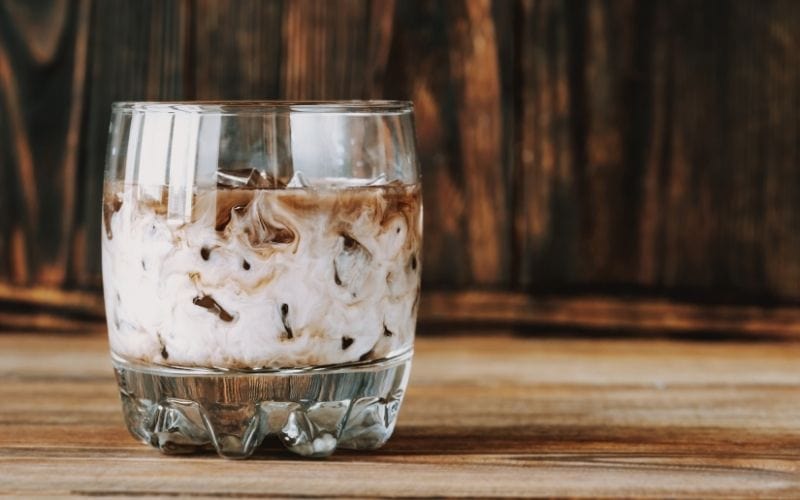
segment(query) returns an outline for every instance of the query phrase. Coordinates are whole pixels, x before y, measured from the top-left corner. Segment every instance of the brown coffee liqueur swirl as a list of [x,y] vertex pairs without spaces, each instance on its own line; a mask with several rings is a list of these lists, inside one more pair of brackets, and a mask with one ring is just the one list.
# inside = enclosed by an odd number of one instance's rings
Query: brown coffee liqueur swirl
[[[421,241],[421,199],[419,186],[394,183],[388,185],[326,188],[218,187],[195,192],[187,214],[168,214],[168,191],[137,186],[107,185],[104,211],[108,243],[112,237],[111,219],[117,232],[123,219],[131,223],[134,232],[126,236],[133,242],[175,245],[153,258],[160,270],[151,283],[169,283],[175,291],[167,293],[166,305],[173,313],[183,311],[180,323],[170,323],[169,314],[151,325],[135,324],[138,315],[121,310],[122,324],[137,331],[157,331],[152,352],[167,350],[176,364],[202,365],[207,362],[186,350],[197,335],[220,342],[214,347],[223,361],[213,362],[230,367],[264,365],[295,366],[379,359],[412,342],[419,289],[419,253]],[[260,352],[241,351],[243,335],[258,341]],[[146,298],[165,295],[155,289],[137,296]],[[173,279],[179,275],[187,276],[185,285]],[[130,356],[142,359],[142,354],[132,352]],[[237,342],[227,346],[225,338]],[[142,270],[149,272],[143,258]]]

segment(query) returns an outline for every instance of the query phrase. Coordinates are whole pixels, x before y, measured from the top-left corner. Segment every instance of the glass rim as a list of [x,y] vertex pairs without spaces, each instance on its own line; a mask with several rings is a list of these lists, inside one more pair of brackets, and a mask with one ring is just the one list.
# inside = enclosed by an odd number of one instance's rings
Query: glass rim
[[152,112],[235,115],[242,114],[306,113],[311,114],[363,114],[370,115],[405,114],[413,112],[413,102],[405,100],[309,100],[305,101],[279,100],[206,100],[190,101],[118,101],[112,103],[112,111],[125,113]]

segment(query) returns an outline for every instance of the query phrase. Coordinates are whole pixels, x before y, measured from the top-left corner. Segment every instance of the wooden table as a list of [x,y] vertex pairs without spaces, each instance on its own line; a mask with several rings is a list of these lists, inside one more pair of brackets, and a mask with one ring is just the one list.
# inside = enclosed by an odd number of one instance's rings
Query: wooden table
[[365,453],[342,451],[325,460],[299,459],[276,446],[265,448],[249,461],[225,461],[213,455],[181,457],[165,456],[133,440],[124,428],[103,332],[80,335],[0,334],[0,495],[28,496],[33,493],[104,496],[334,496],[687,496],[800,496],[800,345],[788,343],[699,342],[619,339],[525,339],[508,335],[427,337],[419,339],[411,384],[394,438],[381,450]]

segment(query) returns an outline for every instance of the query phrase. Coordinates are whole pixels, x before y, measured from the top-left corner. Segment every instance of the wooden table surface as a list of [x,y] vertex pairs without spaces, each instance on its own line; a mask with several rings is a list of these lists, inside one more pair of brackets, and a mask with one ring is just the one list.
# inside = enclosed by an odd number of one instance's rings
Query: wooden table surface
[[425,496],[694,496],[699,497],[800,496],[800,344],[611,339],[525,339],[504,334],[419,338],[411,383],[394,438],[381,450],[363,453],[341,451],[325,460],[300,459],[274,444],[247,461],[225,461],[213,455],[167,457],[131,439],[124,427],[103,332],[82,335],[0,334],[0,495],[183,496],[322,497]]

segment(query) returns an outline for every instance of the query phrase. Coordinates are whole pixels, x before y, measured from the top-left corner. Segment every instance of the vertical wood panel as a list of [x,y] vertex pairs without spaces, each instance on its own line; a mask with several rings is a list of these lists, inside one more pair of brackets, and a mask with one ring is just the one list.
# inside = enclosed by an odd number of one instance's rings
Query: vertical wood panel
[[88,0],[70,3],[65,0],[33,4],[20,1],[7,1],[0,5],[0,94],[6,118],[0,144],[7,167],[1,195],[12,217],[6,218],[4,254],[9,256],[7,264],[11,281],[17,284],[39,283],[54,287],[63,286],[66,281],[67,260],[72,238],[78,149],[83,102],[88,30],[89,26]]
[[647,102],[641,102],[640,93],[641,83],[647,85],[649,74],[636,67],[636,56],[642,53],[649,57],[649,49],[644,35],[651,29],[646,19],[637,15],[647,3],[589,1],[585,5],[583,24],[572,26],[585,28],[582,46],[573,46],[573,59],[584,53],[574,86],[585,104],[576,120],[581,123],[582,133],[579,144],[581,164],[576,164],[581,221],[580,272],[583,280],[594,282],[632,282],[636,279],[639,244],[637,225],[640,215],[642,161],[638,149],[641,127],[647,127]]
[[517,174],[515,238],[521,285],[530,290],[638,290],[752,300],[800,300],[800,224],[798,194],[798,64],[798,6],[790,2],[553,2],[519,1],[518,62]]
[[[728,93],[734,76],[730,71],[732,54],[727,50],[721,50],[730,40],[731,11],[727,8],[718,10],[719,4],[693,8],[687,2],[665,6],[662,11],[669,21],[667,36],[673,39],[672,46],[675,52],[673,116],[672,129],[664,132],[673,135],[669,162],[666,168],[667,195],[664,212],[671,215],[664,220],[665,248],[662,280],[667,284],[682,284],[686,286],[711,286],[726,279],[727,257],[736,251],[737,241],[729,240],[727,248],[718,248],[715,260],[705,258],[716,248],[725,226],[734,222],[722,219],[737,216],[727,210],[728,206],[722,195],[737,196],[730,189],[736,176],[745,175],[730,155],[731,149],[725,146],[736,125],[731,122],[730,110],[726,108],[730,97]],[[734,274],[746,273],[747,262],[741,261]]]
[[193,5],[193,45],[191,57],[191,70],[194,90],[192,98],[203,99],[276,99],[280,97],[280,59],[282,47],[281,24],[284,1],[264,0],[197,0]]
[[414,100],[426,206],[425,285],[428,289],[518,288],[534,293],[625,292],[757,301],[800,302],[800,4],[791,0],[742,1],[464,0],[381,1],[355,0],[220,0],[97,0],[33,2],[0,1],[0,281],[11,284],[94,288],[99,284],[99,203],[110,105],[113,100],[166,99],[326,99],[393,98]]
[[503,162],[504,142],[510,138],[511,130],[504,130],[503,124],[501,73],[499,61],[497,32],[489,0],[471,0],[463,2],[450,2],[450,75],[456,90],[458,102],[456,110],[464,187],[464,195],[469,202],[465,208],[465,222],[466,236],[463,241],[468,247],[471,281],[477,285],[501,285],[507,283],[509,246],[509,216],[506,177],[507,168]]
[[521,182],[517,192],[515,231],[521,272],[520,285],[535,290],[593,286],[614,286],[638,283],[640,250],[639,225],[642,209],[643,162],[649,119],[649,81],[651,10],[646,2],[539,2],[520,2],[519,80],[518,161]]
[[448,55],[447,24],[447,11],[444,3],[429,0],[416,3],[398,2],[394,36],[386,76],[386,97],[413,100],[415,106],[417,143],[423,178],[423,197],[425,205],[425,226],[423,250],[423,286],[431,286],[435,283],[454,288],[465,286],[469,281],[469,255],[463,239],[466,202],[464,195],[463,179],[459,168],[460,158],[457,131],[457,107],[459,102],[454,93],[450,80],[450,61]]
[[647,133],[647,148],[645,153],[643,169],[643,197],[641,219],[637,228],[641,237],[640,246],[641,256],[638,263],[639,281],[653,285],[663,281],[663,266],[666,250],[664,225],[669,216],[665,211],[667,195],[667,177],[673,142],[675,67],[673,41],[669,34],[670,18],[663,14],[663,5],[659,4],[655,9],[656,13],[652,27],[653,45],[650,59],[652,66],[651,75],[650,102],[646,103],[651,109],[651,120]]
[[384,90],[384,83],[388,65],[394,63],[389,57],[392,43],[394,37],[396,6],[396,0],[373,0],[368,4],[369,10],[369,17],[368,22],[369,30],[367,40],[367,58],[365,70],[366,90],[364,98],[375,99],[385,99]]
[[456,147],[458,139],[455,130],[457,126],[455,111],[456,103],[449,80],[450,66],[447,50],[446,11],[442,2],[428,1],[419,2],[414,5],[402,1],[397,3],[396,21],[386,76],[386,96],[395,99],[409,99],[414,102],[416,119],[417,151],[422,169],[423,187],[423,198],[425,205],[425,231],[423,249],[423,286],[433,283],[446,283],[451,287],[459,287],[468,282],[468,260],[467,250],[461,238],[465,204],[462,182],[458,168],[460,154]]
[[658,141],[665,146],[662,187],[665,192],[662,223],[664,255],[658,283],[666,287],[711,289],[720,294],[744,294],[748,296],[800,298],[800,231],[797,158],[798,126],[800,115],[798,77],[800,17],[795,2],[722,2],[706,3],[681,2],[659,4],[658,17],[666,20],[664,29],[670,52],[667,71],[655,67],[656,74],[667,74],[670,88],[663,101],[654,105],[671,118]]
[[501,58],[498,52],[499,43],[510,49],[513,45],[507,32],[497,26],[496,16],[507,16],[510,6],[493,8],[491,2],[467,1],[399,3],[393,44],[386,79],[386,97],[412,99],[415,104],[419,155],[422,166],[426,219],[424,251],[425,271],[423,278],[426,285],[447,288],[470,286],[502,286],[508,283],[510,248],[510,200],[507,181],[510,171],[510,149],[514,133],[508,120],[513,93],[504,94],[503,75],[509,78],[511,67],[503,68],[500,64],[514,62],[510,57]]
[[100,272],[100,204],[111,103],[115,101],[184,99],[185,64],[187,49],[190,4],[183,0],[144,2],[136,0],[103,0],[94,2],[92,12],[92,29],[89,54],[91,62],[90,69],[88,107],[84,120],[85,139],[81,159],[79,202],[79,222],[75,229],[76,238],[73,265],[74,282],[81,286],[99,286]]
[[571,60],[570,55],[570,13],[565,2],[545,0],[523,0],[517,5],[517,111],[515,197],[514,233],[519,284],[528,289],[542,289],[567,285],[577,280],[579,220],[573,156],[573,145],[575,96],[569,78]]
[[394,34],[395,0],[339,0],[332,2],[321,0],[297,0],[288,2],[284,10],[282,65],[283,81],[282,96],[287,99],[348,99],[383,98],[384,78],[389,62],[389,52]]
[[[355,99],[364,97],[371,83],[367,81],[367,60],[370,26],[369,3],[365,0],[339,0],[335,2],[320,0],[297,0],[287,3],[283,27],[283,54],[284,96],[288,99]],[[392,5],[376,2],[374,7],[381,9]]]
[[[767,250],[764,260],[764,269],[766,280],[777,296],[799,298],[800,294],[800,4],[790,0],[784,0],[767,6],[769,21],[762,28],[763,49],[751,54],[754,60],[760,62],[761,68],[767,76],[763,97],[765,104],[757,123],[760,129],[759,134],[768,142],[763,159],[754,162],[757,167],[762,163],[768,167],[763,188],[763,205],[765,212],[762,244]],[[746,24],[751,13],[747,11],[739,21]],[[751,80],[759,81],[758,73],[752,73]]]

